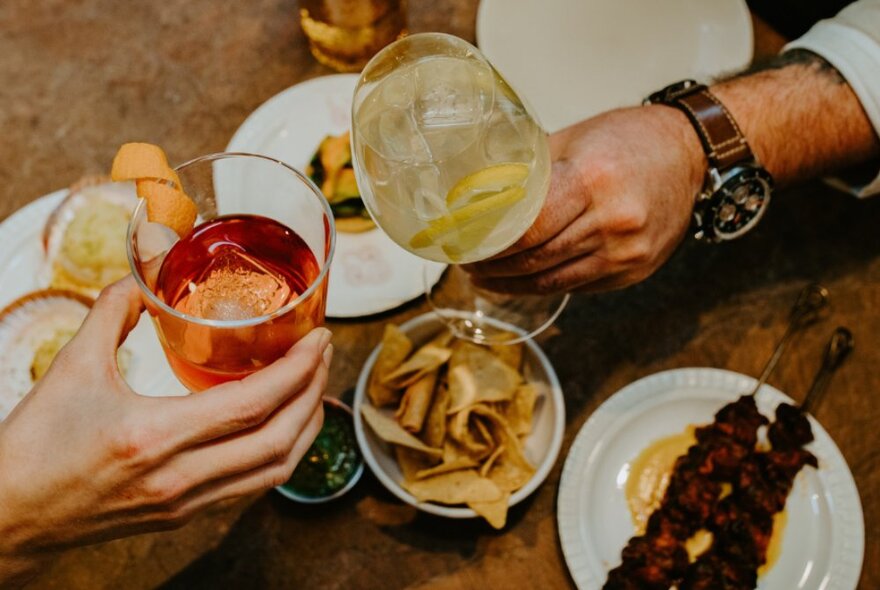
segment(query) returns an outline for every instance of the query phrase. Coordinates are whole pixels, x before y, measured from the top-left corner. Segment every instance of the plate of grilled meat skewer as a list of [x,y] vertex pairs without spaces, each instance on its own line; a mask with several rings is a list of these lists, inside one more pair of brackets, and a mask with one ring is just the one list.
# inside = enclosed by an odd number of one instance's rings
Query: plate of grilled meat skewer
[[576,585],[582,590],[731,588],[853,590],[858,584],[864,549],[864,527],[861,505],[851,472],[831,437],[808,412],[841,358],[832,359],[842,346],[848,351],[852,335],[840,327],[834,334],[813,388],[801,406],[777,389],[762,383],[755,378],[721,369],[689,368],[666,371],[640,379],[612,395],[585,423],[571,447],[562,473],[557,506],[558,525],[564,556]]

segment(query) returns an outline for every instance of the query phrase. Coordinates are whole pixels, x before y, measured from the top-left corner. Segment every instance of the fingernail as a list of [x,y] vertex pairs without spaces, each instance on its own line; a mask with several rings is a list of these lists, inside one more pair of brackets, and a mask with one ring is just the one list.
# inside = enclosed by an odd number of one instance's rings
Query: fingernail
[[328,344],[324,350],[322,355],[325,366],[329,368],[332,361],[333,356],[334,348],[332,344]]
[[322,332],[320,338],[318,347],[320,351],[324,351],[329,344],[332,337],[332,332],[325,328],[321,328]]

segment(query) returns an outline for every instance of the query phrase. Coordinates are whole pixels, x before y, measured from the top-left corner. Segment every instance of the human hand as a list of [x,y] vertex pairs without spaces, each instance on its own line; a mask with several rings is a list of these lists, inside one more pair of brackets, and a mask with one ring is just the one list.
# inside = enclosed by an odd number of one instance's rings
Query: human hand
[[665,262],[685,235],[696,195],[702,184],[706,168],[705,156],[690,124],[682,113],[667,106],[648,106],[610,111],[565,129],[551,136],[551,151],[554,164],[550,190],[542,210],[532,227],[513,246],[491,259],[463,266],[477,286],[501,292],[550,294],[571,291],[604,291],[624,287],[645,279]]
[[116,364],[116,349],[137,322],[142,309],[141,296],[131,276],[104,290],[75,338],[61,351],[49,371],[0,426],[0,584],[29,574],[42,558],[65,548],[144,532],[179,527],[201,509],[216,502],[264,490],[285,482],[319,431],[323,421],[322,397],[333,352],[328,329],[314,329],[277,362],[239,381],[229,382],[187,397],[155,398],[138,396],[125,384]]

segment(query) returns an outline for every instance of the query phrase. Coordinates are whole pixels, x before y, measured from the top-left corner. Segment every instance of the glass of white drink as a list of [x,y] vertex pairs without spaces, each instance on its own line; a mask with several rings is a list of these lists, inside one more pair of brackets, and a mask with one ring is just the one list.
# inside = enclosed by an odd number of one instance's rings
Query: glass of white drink
[[[550,158],[547,137],[530,110],[480,52],[462,39],[441,33],[423,33],[404,38],[386,47],[369,62],[360,78],[353,100],[351,137],[355,171],[362,198],[377,224],[397,243],[420,257],[456,265],[487,259],[516,242],[534,222],[544,202],[550,179]],[[528,338],[551,324],[567,302],[568,296],[505,296],[476,288],[455,265],[445,283],[454,283],[427,289],[430,302],[458,336],[481,342],[512,342]]]

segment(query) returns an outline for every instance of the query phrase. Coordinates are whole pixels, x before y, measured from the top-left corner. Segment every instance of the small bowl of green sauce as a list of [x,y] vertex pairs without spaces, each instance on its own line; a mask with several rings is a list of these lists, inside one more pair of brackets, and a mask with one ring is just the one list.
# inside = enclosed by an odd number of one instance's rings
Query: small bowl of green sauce
[[289,480],[283,485],[276,487],[277,491],[289,499],[303,503],[322,503],[342,496],[354,487],[364,471],[364,462],[358,446],[353,423],[353,415],[350,407],[337,399],[324,397],[323,401],[324,411],[324,423],[314,442],[302,458]]

